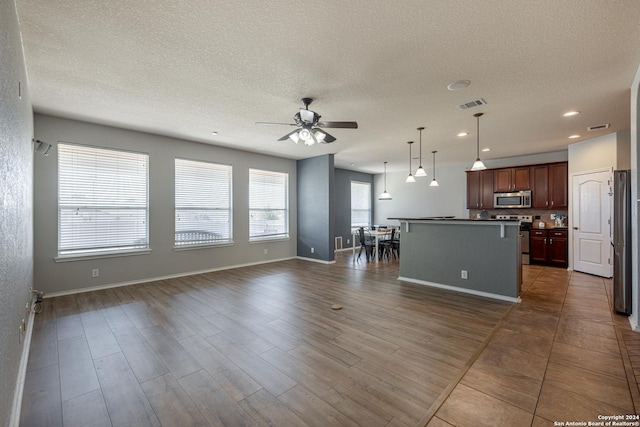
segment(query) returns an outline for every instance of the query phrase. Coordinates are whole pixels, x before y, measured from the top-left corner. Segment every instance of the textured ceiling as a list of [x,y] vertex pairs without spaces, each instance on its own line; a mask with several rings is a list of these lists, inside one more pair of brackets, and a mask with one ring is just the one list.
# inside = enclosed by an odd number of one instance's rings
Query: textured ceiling
[[[480,145],[492,147],[490,153],[480,153],[484,160],[561,150],[570,143],[629,128],[629,90],[640,61],[640,1],[634,0],[499,0],[374,0],[345,2],[341,0],[272,1],[60,0],[17,0],[34,111],[296,159],[334,153],[337,167],[379,173],[385,160],[390,171],[407,169],[408,157],[407,140],[419,141],[417,127],[425,126],[422,138],[424,165],[430,165],[432,150],[438,150],[438,163],[475,160],[475,112],[485,112],[480,122]],[[276,141],[292,129],[285,126],[257,126],[256,121],[291,122],[305,96],[315,98],[310,108],[329,121],[358,121],[359,130],[330,129],[337,142],[309,147]],[[482,97],[488,105],[461,112],[456,105]],[[454,92],[446,90],[449,83],[462,79],[471,80],[469,88]],[[586,126],[612,123],[609,130],[586,133]],[[561,114],[575,108],[583,114],[565,119]],[[583,136],[575,141],[567,138],[574,132]],[[471,132],[467,138],[455,137],[461,131]]]

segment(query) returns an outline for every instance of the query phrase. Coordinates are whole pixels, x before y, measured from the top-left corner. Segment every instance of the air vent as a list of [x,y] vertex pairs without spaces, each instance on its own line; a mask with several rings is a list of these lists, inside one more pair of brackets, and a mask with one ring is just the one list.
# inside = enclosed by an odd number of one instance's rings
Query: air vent
[[458,105],[459,110],[465,110],[476,107],[484,105],[488,104],[487,103],[483,98],[479,98],[479,99]]
[[610,125],[611,124],[607,123],[605,124],[598,125],[594,126],[591,126],[587,128],[587,131],[592,132],[590,131],[595,131],[604,129],[608,129]]

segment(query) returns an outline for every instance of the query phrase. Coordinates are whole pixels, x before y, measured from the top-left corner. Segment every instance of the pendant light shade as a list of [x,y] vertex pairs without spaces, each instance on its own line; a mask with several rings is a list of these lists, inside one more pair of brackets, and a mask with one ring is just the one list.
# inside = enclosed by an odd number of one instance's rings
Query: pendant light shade
[[416,182],[414,177],[411,172],[412,167],[411,164],[411,145],[413,144],[413,140],[408,142],[409,146],[409,174],[405,182],[409,183],[413,183]]
[[430,186],[435,187],[439,186],[439,185],[436,179],[435,160],[435,154],[438,152],[436,151],[432,151],[433,157],[433,178],[430,184]]
[[420,134],[420,142],[419,167],[416,172],[415,177],[422,177],[427,176],[427,174],[423,167],[421,163],[422,159],[422,150],[421,152],[422,147],[422,143],[421,138],[422,130],[424,130],[424,127],[420,127],[416,129],[419,130]]
[[386,167],[387,163],[385,160],[384,165],[384,192],[379,196],[378,200],[392,200],[392,196],[387,192],[386,185]]
[[484,114],[482,113],[477,113],[473,116],[477,118],[477,157],[471,169],[473,171],[477,171],[486,169],[486,167],[479,157],[479,118]]

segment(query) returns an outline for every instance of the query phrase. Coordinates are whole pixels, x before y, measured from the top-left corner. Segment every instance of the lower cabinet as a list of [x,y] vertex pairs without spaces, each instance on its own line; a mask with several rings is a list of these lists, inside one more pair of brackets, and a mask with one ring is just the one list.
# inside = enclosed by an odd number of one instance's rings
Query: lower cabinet
[[537,264],[561,267],[567,267],[568,263],[568,239],[567,230],[554,230],[532,229],[530,232],[530,260],[531,264]]

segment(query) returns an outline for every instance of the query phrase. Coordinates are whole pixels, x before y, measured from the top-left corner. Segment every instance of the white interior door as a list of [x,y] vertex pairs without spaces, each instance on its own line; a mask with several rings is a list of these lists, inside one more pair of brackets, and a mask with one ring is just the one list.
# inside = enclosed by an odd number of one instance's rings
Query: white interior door
[[612,277],[611,252],[611,234],[610,230],[611,212],[611,190],[610,183],[611,171],[603,171],[572,176],[572,198],[573,216],[572,220],[573,234],[573,261],[574,270],[604,277]]

